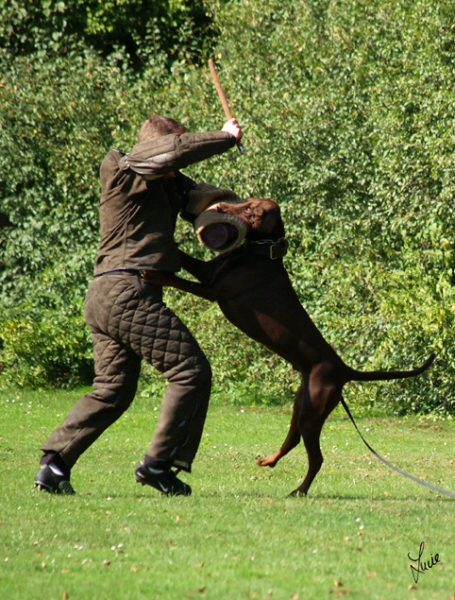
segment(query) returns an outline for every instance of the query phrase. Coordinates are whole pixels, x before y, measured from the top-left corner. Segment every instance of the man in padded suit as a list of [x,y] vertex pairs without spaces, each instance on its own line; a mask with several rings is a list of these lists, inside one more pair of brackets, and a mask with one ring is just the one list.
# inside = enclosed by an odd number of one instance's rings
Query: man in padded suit
[[175,314],[162,302],[162,286],[146,283],[141,276],[142,269],[173,272],[180,269],[178,248],[174,240],[175,223],[179,212],[184,216],[188,194],[197,184],[181,173],[180,169],[231,149],[241,138],[243,133],[235,118],[228,121],[219,132],[189,133],[183,125],[167,117],[155,115],[142,124],[137,143],[127,155],[113,149],[105,156],[100,172],[102,192],[99,206],[101,237],[95,269],[95,276],[89,287],[85,302],[85,318],[91,330],[94,344],[95,376],[92,390],[81,398],[41,448],[43,454],[34,487],[53,493],[75,494],[69,478],[71,469],[84,451],[129,407],[135,396],[142,358],[153,365],[168,381],[157,426],[148,451],[135,470],[136,481],[151,486],[166,495],[191,495],[191,487],[175,476],[181,470],[189,472],[200,442],[207,412],[211,386],[211,368],[204,354],[190,332]]

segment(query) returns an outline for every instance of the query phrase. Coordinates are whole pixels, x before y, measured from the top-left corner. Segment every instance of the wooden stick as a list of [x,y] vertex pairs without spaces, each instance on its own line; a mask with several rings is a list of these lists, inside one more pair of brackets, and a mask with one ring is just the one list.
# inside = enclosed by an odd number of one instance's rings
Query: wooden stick
[[[219,80],[218,76],[214,62],[211,57],[208,62],[214,84],[219,98],[225,114],[227,121],[233,118],[232,112],[231,112],[227,98]],[[242,154],[244,152],[244,148],[240,141],[237,141],[237,147]]]

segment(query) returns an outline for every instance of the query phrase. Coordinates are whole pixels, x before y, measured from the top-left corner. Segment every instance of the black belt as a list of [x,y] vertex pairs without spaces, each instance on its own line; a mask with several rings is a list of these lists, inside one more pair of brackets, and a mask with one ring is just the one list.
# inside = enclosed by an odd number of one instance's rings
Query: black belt
[[140,276],[143,269],[128,268],[124,267],[120,267],[118,268],[112,269],[100,272],[95,274],[94,277],[96,278],[104,275],[115,274],[125,274],[123,273],[134,274]]

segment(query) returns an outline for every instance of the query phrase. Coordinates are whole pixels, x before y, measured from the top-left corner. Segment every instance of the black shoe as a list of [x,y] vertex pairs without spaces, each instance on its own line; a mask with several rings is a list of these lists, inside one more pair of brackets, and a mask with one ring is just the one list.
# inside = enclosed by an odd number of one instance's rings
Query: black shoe
[[175,472],[171,470],[160,470],[147,467],[140,463],[135,470],[135,477],[137,482],[143,485],[148,485],[156,489],[165,495],[174,496],[187,496],[191,495],[191,487],[177,478]]
[[69,476],[65,475],[58,467],[51,463],[42,466],[36,475],[34,485],[40,491],[44,490],[49,493],[71,495],[75,494],[75,492],[69,481]]

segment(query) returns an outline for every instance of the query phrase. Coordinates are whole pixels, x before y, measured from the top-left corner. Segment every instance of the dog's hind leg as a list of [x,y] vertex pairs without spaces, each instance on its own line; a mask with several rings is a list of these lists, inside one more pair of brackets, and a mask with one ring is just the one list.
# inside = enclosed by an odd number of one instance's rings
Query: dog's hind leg
[[341,392],[342,386],[337,381],[331,364],[319,364],[311,374],[308,392],[304,398],[301,412],[299,416],[299,430],[304,442],[308,458],[308,469],[304,480],[300,486],[289,495],[306,495],[312,483],[322,466],[323,462],[323,457],[320,445],[320,435],[326,419],[341,399]]
[[302,404],[305,393],[305,383],[303,379],[295,398],[292,415],[288,433],[285,440],[279,450],[264,458],[257,458],[256,463],[260,466],[264,466],[275,467],[276,463],[300,443],[301,435],[299,428],[299,417],[301,412]]
[[323,462],[323,457],[320,446],[320,436],[324,422],[324,420],[308,418],[305,422],[303,429],[304,442],[308,457],[308,470],[304,480],[300,486],[291,492],[290,496],[302,495],[306,495],[312,483],[322,466]]

